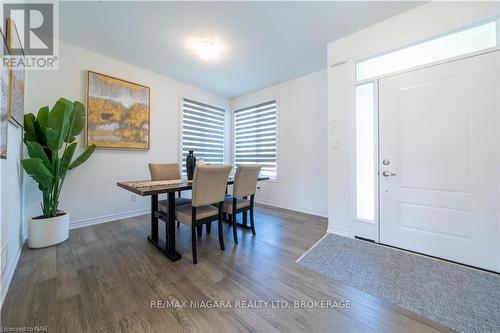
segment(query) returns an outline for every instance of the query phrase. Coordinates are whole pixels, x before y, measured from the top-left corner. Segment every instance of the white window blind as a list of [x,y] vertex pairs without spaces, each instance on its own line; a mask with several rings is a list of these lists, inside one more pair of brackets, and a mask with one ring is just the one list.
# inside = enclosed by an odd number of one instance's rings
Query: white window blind
[[182,110],[182,175],[186,176],[186,157],[189,150],[193,150],[198,162],[201,158],[208,164],[223,164],[224,160],[224,138],[225,116],[225,110],[188,99],[183,99]]
[[276,142],[277,144],[276,135],[276,101],[269,102],[238,110],[234,112],[235,150],[235,164],[262,164],[261,176],[266,176],[276,180],[277,173]]

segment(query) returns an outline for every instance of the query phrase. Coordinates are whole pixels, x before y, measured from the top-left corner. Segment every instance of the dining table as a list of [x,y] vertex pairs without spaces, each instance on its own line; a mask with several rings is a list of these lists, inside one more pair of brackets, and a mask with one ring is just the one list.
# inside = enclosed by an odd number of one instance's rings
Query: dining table
[[[146,238],[170,260],[174,262],[181,259],[181,255],[176,249],[176,245],[175,224],[176,220],[175,215],[175,193],[192,189],[192,180],[180,179],[176,180],[154,181],[149,180],[139,181],[130,181],[118,182],[117,186],[141,196],[151,196],[151,228],[150,235]],[[158,195],[167,193],[168,210],[168,214],[159,211],[158,206]],[[165,236],[164,240],[159,237],[159,219],[166,221]],[[246,218],[243,224],[237,224],[246,229],[251,228],[246,223]],[[234,182],[234,178],[229,178],[226,185],[232,185]],[[262,181],[269,180],[269,177],[259,177],[257,181]]]

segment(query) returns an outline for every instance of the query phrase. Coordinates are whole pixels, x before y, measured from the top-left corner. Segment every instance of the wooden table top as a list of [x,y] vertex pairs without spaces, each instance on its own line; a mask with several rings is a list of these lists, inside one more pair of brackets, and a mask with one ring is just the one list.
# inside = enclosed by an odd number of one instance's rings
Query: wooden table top
[[[159,194],[164,193],[188,190],[192,189],[192,180],[180,179],[179,180],[163,181],[153,181],[149,180],[139,181],[132,181],[118,182],[117,185],[118,186],[141,196],[146,196]],[[234,183],[234,179],[229,177],[227,184],[230,185]],[[259,181],[269,180],[269,177],[259,177],[258,180]]]

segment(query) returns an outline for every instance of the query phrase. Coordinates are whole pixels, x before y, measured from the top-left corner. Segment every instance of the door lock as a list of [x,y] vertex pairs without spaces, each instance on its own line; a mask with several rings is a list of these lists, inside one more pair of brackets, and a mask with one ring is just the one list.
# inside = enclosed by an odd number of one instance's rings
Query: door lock
[[382,174],[384,177],[396,176],[397,174],[387,171],[383,171]]

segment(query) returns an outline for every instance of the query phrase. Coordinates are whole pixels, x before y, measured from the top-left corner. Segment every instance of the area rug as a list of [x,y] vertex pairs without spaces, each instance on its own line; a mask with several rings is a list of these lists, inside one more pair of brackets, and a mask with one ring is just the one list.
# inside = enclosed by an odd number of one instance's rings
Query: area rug
[[461,332],[500,332],[500,275],[408,252],[365,241],[328,234],[302,257],[297,261],[300,265],[389,302],[400,307],[416,313],[440,324]]

